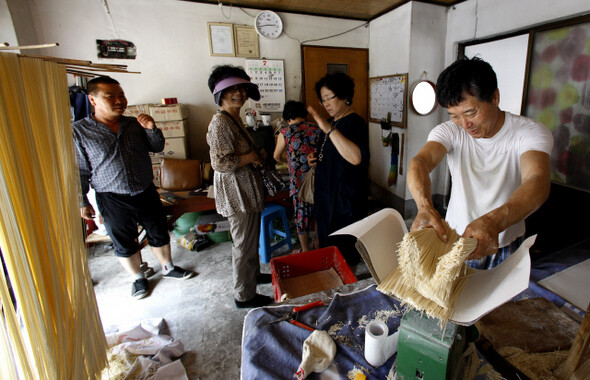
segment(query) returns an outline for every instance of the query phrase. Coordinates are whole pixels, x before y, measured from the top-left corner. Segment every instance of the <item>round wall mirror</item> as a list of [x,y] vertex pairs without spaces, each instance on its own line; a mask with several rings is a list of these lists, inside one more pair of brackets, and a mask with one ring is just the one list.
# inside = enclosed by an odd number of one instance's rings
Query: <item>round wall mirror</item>
[[412,91],[411,96],[411,102],[414,109],[417,113],[421,115],[425,115],[429,114],[436,109],[437,105],[436,97],[435,92],[435,84],[427,80],[422,80],[415,85]]

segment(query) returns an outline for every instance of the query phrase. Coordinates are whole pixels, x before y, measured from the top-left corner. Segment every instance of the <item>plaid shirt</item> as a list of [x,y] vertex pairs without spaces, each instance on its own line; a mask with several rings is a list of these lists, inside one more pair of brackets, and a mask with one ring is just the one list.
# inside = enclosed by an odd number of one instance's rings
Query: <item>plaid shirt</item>
[[119,130],[117,135],[106,126],[94,119],[92,114],[74,123],[73,128],[74,140],[77,151],[84,207],[90,204],[86,196],[90,184],[96,192],[108,192],[133,196],[143,192],[153,181],[152,166],[148,152],[162,152],[165,141],[162,131],[157,128],[150,130],[145,129],[132,117],[121,116]]
[[486,256],[478,260],[470,260],[466,261],[467,265],[472,268],[485,270],[486,269],[491,269],[497,266],[505,260],[520,247],[520,245],[524,242],[525,238],[524,236],[520,236],[514,241],[510,244],[504,247],[499,248],[496,254]]

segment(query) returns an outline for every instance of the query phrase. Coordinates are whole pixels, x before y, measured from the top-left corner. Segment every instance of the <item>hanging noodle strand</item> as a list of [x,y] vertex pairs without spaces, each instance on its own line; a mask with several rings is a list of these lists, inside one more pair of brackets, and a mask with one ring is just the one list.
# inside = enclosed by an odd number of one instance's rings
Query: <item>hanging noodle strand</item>
[[[78,212],[79,180],[71,132],[70,110],[65,67],[59,63],[7,53],[0,53],[0,167],[0,250],[6,266],[0,272],[0,291],[2,311],[0,318],[0,352],[2,356],[1,377],[8,379],[97,379],[106,364],[106,342],[87,265],[83,226]],[[9,281],[12,286],[16,301],[16,309],[9,294]]]

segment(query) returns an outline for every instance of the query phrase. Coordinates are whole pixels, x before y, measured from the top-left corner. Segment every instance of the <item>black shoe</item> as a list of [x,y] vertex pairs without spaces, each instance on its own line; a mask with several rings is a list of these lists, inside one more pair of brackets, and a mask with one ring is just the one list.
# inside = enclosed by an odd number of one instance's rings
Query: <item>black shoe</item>
[[265,306],[270,304],[273,303],[273,298],[266,296],[258,294],[256,294],[253,298],[247,301],[239,301],[234,299],[235,305],[239,308],[253,308]]
[[171,271],[164,275],[162,276],[165,278],[170,278],[174,279],[185,280],[192,277],[194,273],[188,270],[186,270],[178,266],[175,266]]
[[136,280],[135,280],[133,284],[132,285],[132,297],[136,299],[140,299],[145,297],[148,293],[148,280],[145,278],[140,278]]
[[257,284],[264,284],[271,283],[272,281],[272,275],[270,274],[261,274],[263,273],[256,275],[256,280]]

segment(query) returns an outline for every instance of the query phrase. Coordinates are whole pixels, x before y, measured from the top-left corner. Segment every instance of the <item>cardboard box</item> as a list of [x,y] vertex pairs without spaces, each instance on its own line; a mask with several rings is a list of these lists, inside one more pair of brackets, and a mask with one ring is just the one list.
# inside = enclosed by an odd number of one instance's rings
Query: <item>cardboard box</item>
[[188,119],[183,119],[185,120],[181,120],[162,122],[157,122],[156,125],[158,128],[162,130],[164,137],[168,138],[177,137],[183,137],[187,135],[188,129]]
[[124,116],[136,117],[140,115],[141,114],[149,114],[149,107],[153,105],[154,104],[140,104],[138,105],[128,105],[124,113]]
[[149,114],[153,117],[156,122],[171,121],[182,120],[188,118],[188,107],[184,104],[173,104],[171,105],[150,105],[149,110]]
[[186,137],[176,137],[174,138],[166,138],[165,142],[165,146],[162,152],[150,154],[153,157],[167,158],[171,158],[186,159],[188,156],[188,147]]
[[155,186],[160,187],[161,166],[159,163],[157,164],[152,164],[153,177],[153,182]]

